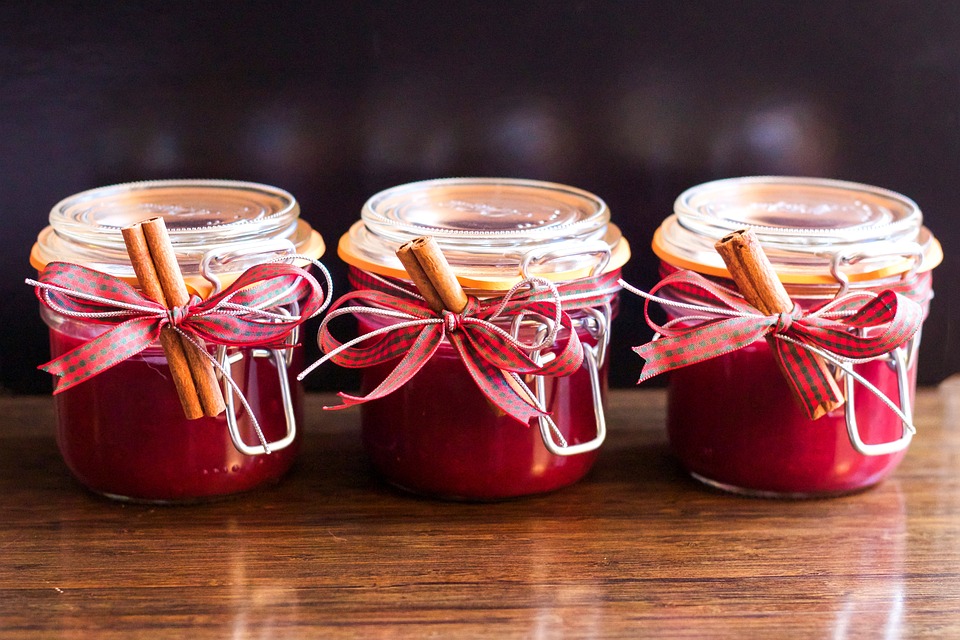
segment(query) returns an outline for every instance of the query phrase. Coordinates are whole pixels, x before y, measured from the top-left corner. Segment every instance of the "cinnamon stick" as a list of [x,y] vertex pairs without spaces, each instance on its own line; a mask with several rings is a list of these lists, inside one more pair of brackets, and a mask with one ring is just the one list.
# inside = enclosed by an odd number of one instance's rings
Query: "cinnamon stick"
[[[168,308],[183,306],[189,302],[190,297],[170,241],[163,218],[157,217],[142,222],[141,226]],[[211,417],[217,416],[225,410],[225,405],[221,390],[212,363],[191,344],[185,340],[183,345],[200,402],[205,415]]]
[[412,249],[412,240],[400,246],[396,252],[410,279],[427,302],[433,311],[440,312],[445,308],[443,302],[417,258]]
[[[754,232],[749,229],[734,232],[722,238],[715,245],[739,291],[746,301],[764,314],[790,313],[793,309],[794,304],[778,277]],[[836,381],[823,360],[815,355],[814,359],[831,388],[833,400],[826,400],[814,409],[812,418],[816,419],[843,405],[843,398]],[[768,343],[777,339],[772,336],[767,337]]]
[[[167,360],[173,381],[185,415],[188,420],[198,419],[204,415],[179,334],[170,327],[164,327],[161,331],[159,339]],[[140,225],[135,225],[121,230],[130,260],[141,287],[146,296],[158,303],[165,305],[165,299]]]
[[[468,303],[467,296],[435,240],[429,236],[420,236],[401,245],[396,252],[409,277],[434,311],[438,312],[445,309],[457,313],[461,313]],[[504,371],[503,376],[507,383],[522,397],[530,395],[529,389],[519,389],[520,383]],[[492,410],[500,416],[506,415],[504,411],[488,400]]]
[[[402,262],[407,258],[400,256],[401,252],[411,252],[442,303],[444,309],[456,313],[461,313],[466,306],[468,301],[467,296],[435,240],[428,236],[422,236],[403,244],[397,252]],[[429,301],[428,295],[421,292]]]

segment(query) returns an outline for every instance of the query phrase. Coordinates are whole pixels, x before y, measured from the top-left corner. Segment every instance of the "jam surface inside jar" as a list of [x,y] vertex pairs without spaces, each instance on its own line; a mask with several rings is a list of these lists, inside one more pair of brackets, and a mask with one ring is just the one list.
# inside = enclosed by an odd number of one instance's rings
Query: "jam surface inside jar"
[[[899,290],[927,310],[932,296],[930,271],[943,257],[937,242],[923,225],[918,205],[902,195],[867,185],[809,178],[759,177],[722,180],[689,189],[678,197],[674,215],[667,218],[655,234],[653,247],[663,264],[663,273],[689,268],[735,289],[713,244],[737,228],[753,228],[791,299],[808,312],[849,291]],[[904,457],[910,439],[900,418],[875,395],[855,382],[855,399],[813,421],[799,405],[765,341],[761,340],[741,349],[669,372],[667,428],[670,445],[680,464],[698,480],[724,490],[758,496],[803,497],[836,495],[867,488],[887,477]],[[919,331],[907,346],[908,357],[898,364],[888,357],[855,364],[853,369],[899,407],[901,397],[913,398],[916,381],[916,354],[920,338]],[[866,446],[900,442],[903,446],[878,455],[860,450],[848,433],[848,411],[853,405],[858,437]]]
[[[288,367],[281,353],[256,349],[228,350],[229,370],[255,415],[271,453],[249,455],[262,444],[249,413],[238,399],[235,404],[236,427],[247,454],[237,448],[230,433],[226,414],[187,421],[161,347],[156,344],[54,396],[58,419],[57,442],[65,462],[76,478],[91,490],[112,498],[148,502],[189,502],[238,493],[278,480],[293,464],[301,443],[296,425],[302,423],[302,387],[295,377],[303,358],[295,347]],[[122,184],[90,190],[64,199],[51,210],[50,225],[41,231],[31,253],[31,264],[39,270],[52,261],[77,263],[137,285],[121,232],[122,227],[154,217],[163,217],[188,289],[202,296],[228,284],[248,267],[294,253],[317,260],[325,249],[321,237],[299,218],[299,205],[291,194],[274,187],[245,182],[210,180],[166,180]],[[42,307],[41,314],[49,328],[52,357],[56,358],[103,333],[108,327],[95,321],[69,317]]]

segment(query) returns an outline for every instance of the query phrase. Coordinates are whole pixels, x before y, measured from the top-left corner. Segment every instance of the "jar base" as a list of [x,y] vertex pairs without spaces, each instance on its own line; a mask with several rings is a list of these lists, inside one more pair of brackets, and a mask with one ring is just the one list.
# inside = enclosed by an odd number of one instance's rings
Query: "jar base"
[[381,475],[380,480],[394,490],[415,499],[434,500],[444,502],[467,504],[493,504],[521,500],[550,494],[561,490],[577,482],[578,480],[553,488],[525,493],[497,496],[479,496],[447,494],[440,492],[433,492],[412,488],[386,478]]
[[152,498],[131,496],[104,491],[80,484],[91,494],[117,503],[135,505],[170,507],[226,502],[263,489],[267,489],[278,485],[283,481],[283,477],[265,481],[255,486],[245,489],[205,495],[168,498]]
[[850,489],[831,491],[799,492],[784,492],[741,487],[713,480],[692,471],[686,471],[690,476],[697,481],[713,489],[743,497],[763,499],[802,500],[833,498],[860,493],[868,490],[880,483],[880,481],[864,486]]
[[151,506],[187,506],[201,504],[208,504],[227,501],[248,493],[253,490],[205,496],[170,499],[145,498],[135,497],[88,489],[91,493],[114,502],[125,504]]

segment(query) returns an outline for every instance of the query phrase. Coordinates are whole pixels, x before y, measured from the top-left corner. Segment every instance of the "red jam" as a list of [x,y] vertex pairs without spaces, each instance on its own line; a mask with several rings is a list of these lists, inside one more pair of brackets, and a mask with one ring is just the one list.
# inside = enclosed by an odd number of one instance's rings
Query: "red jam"
[[[900,406],[909,421],[916,382],[916,356],[920,338],[917,332],[904,347],[910,358],[899,351],[853,366],[864,382],[838,371],[838,380],[846,403],[816,420],[810,420],[795,398],[766,341],[760,340],[740,350],[670,372],[667,425],[670,443],[681,464],[697,479],[719,488],[751,495],[797,497],[829,496],[865,489],[887,477],[904,457],[911,429],[887,403]],[[921,305],[925,314],[932,296],[931,271],[943,260],[942,248],[924,224],[919,206],[906,196],[874,186],[828,179],[784,176],[749,176],[712,181],[686,189],[674,202],[674,213],[666,217],[654,235],[652,249],[662,262],[662,274],[687,268],[735,289],[729,275],[737,268],[728,264],[716,249],[717,242],[750,228],[791,300],[809,311],[851,294],[891,289]],[[698,303],[698,295],[679,287],[670,294],[676,302]],[[663,306],[674,319],[687,315],[690,309],[667,303]],[[882,396],[875,395],[867,385],[875,386]]]
[[[711,360],[674,370],[670,375],[667,428],[671,448],[683,466],[701,480],[728,490],[762,494],[807,495],[842,493],[869,487],[893,472],[906,452],[869,457],[856,452],[848,437],[843,407],[811,422],[795,400],[764,341]],[[895,441],[902,436],[902,423],[878,398],[858,385],[856,403],[859,431],[866,445]],[[885,361],[875,361],[856,366],[856,370],[896,403],[899,396],[896,373]],[[909,373],[913,392],[916,371],[914,366]]]
[[[161,347],[157,344],[55,396],[58,418],[57,440],[65,462],[78,479],[92,490],[114,498],[152,502],[196,501],[245,491],[278,479],[292,466],[300,443],[288,427],[288,415],[301,422],[302,390],[289,373],[299,371],[298,361],[285,368],[284,358],[263,350],[230,350],[231,375],[250,407],[251,414],[236,397],[235,420],[228,421],[224,412],[215,418],[186,419]],[[292,193],[267,185],[239,181],[209,179],[142,181],[95,188],[63,199],[50,210],[49,225],[40,232],[30,254],[30,264],[40,273],[55,262],[81,265],[137,285],[137,275],[126,250],[122,229],[161,216],[187,289],[203,298],[233,281],[251,266],[297,255],[317,260],[325,251],[322,236],[299,218],[300,208]],[[49,330],[54,359],[95,338],[108,328],[84,314],[41,303],[41,314]],[[256,454],[264,448],[254,425],[255,416],[271,453]],[[230,422],[240,445],[231,437]]]
[[[571,484],[583,477],[595,462],[598,450],[567,456],[554,455],[545,448],[537,422],[525,427],[508,416],[499,415],[475,384],[451,345],[445,342],[411,381],[389,396],[360,406],[363,444],[374,467],[390,483],[415,493],[450,499],[489,501],[552,491]],[[547,378],[547,406],[567,442],[572,445],[595,439],[597,430],[588,369],[583,367],[570,377]],[[396,361],[363,370],[362,392],[370,392],[395,367]],[[359,332],[365,333],[377,328],[360,317]],[[606,366],[600,368],[601,390],[606,391]],[[590,336],[579,332],[584,344],[595,344]]]
[[[200,500],[245,491],[279,479],[292,466],[299,447],[299,433],[291,445],[267,455],[247,456],[238,451],[231,440],[225,416],[186,421],[160,347],[151,348],[55,396],[58,419],[57,441],[64,460],[77,479],[93,491],[113,497],[138,501],[169,502]],[[245,357],[233,366],[232,374],[253,409],[268,442],[281,439],[287,431],[276,368],[272,359]],[[50,328],[52,357],[57,357],[88,340]],[[254,447],[260,442],[249,418],[239,405],[238,426],[244,441]],[[302,390],[293,378],[291,388],[297,422],[302,423]],[[69,323],[82,331],[92,327]]]
[[[436,179],[401,185],[376,193],[364,204],[359,220],[339,239],[338,254],[354,271],[354,285],[363,290],[374,277],[412,284],[410,275],[397,255],[398,247],[429,235],[444,257],[430,256],[430,267],[446,262],[459,284],[481,296],[502,296],[523,281],[546,276],[559,285],[562,306],[574,321],[581,341],[587,344],[605,343],[618,287],[615,278],[631,253],[604,200],[578,188],[540,181],[480,177]],[[560,435],[551,439],[537,419],[527,426],[504,414],[482,393],[451,345],[445,342],[412,378],[388,396],[360,405],[363,443],[374,466],[389,483],[416,493],[441,498],[485,501],[548,492],[576,482],[590,470],[602,441],[598,430],[602,401],[607,371],[591,359],[569,376],[544,379],[544,401]],[[397,361],[363,369],[362,392],[369,393],[393,371]],[[358,325],[361,335],[380,328],[387,320],[360,312]],[[497,316],[508,331],[511,318]],[[526,311],[523,319],[529,321],[534,314]]]

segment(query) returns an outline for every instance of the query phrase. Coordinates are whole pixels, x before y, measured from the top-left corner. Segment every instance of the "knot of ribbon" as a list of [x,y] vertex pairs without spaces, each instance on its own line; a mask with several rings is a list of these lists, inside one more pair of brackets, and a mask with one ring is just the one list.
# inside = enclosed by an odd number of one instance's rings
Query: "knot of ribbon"
[[[177,306],[173,307],[168,310],[168,321],[171,327],[179,327],[188,316],[190,305],[185,305],[183,306]],[[190,302],[191,305],[195,305],[201,299],[195,295]]]
[[460,314],[459,314],[444,310],[443,313],[446,329],[449,332],[453,332],[461,329],[464,325],[464,317]]
[[786,334],[790,329],[793,322],[793,314],[796,310],[793,312],[784,312],[779,314],[777,318],[777,322],[773,330],[774,333],[779,334]]
[[[73,263],[54,262],[47,265],[36,280],[27,279],[43,305],[62,315],[111,326],[102,334],[39,368],[59,377],[54,393],[59,393],[141,352],[157,339],[163,327],[169,326],[196,344],[200,342],[239,347],[285,348],[287,336],[297,326],[323,309],[324,296],[320,285],[310,273],[294,265],[279,262],[256,265],[243,272],[229,287],[205,300],[195,296],[183,307],[169,309],[145,296],[133,286],[113,276]],[[229,375],[208,352],[201,350],[240,395]],[[296,316],[284,311],[288,306],[297,309]]]
[[[325,355],[300,374],[300,379],[328,360],[349,368],[364,368],[399,359],[398,364],[374,390],[362,397],[339,393],[344,404],[326,408],[340,409],[384,397],[401,387],[418,373],[445,339],[451,344],[476,384],[489,400],[507,415],[526,425],[534,418],[548,413],[520,377],[524,375],[567,376],[579,370],[583,360],[583,347],[565,307],[566,293],[578,304],[592,303],[620,289],[615,276],[589,279],[562,293],[555,284],[541,278],[530,278],[519,283],[501,297],[485,299],[469,296],[466,308],[460,313],[434,312],[422,297],[399,283],[358,270],[351,270],[351,279],[355,290],[339,298],[322,322],[318,335],[318,344]],[[338,341],[330,332],[329,323],[344,314],[367,318],[369,324],[381,326],[345,343]],[[525,343],[501,326],[526,316],[543,317],[549,330],[534,343]],[[557,357],[540,363],[530,355],[549,347]],[[564,328],[559,344],[554,346]]]
[[[707,360],[743,348],[763,337],[772,336],[771,348],[808,416],[813,417],[815,408],[832,395],[832,389],[813,360],[818,356],[837,366],[880,397],[894,412],[901,413],[894,404],[854,371],[851,365],[882,356],[905,344],[919,329],[923,320],[923,310],[920,304],[892,290],[877,293],[862,291],[844,295],[810,312],[803,312],[797,305],[791,313],[764,315],[746,302],[740,294],[691,271],[677,271],[665,277],[647,293],[620,281],[625,289],[645,299],[644,313],[647,323],[656,333],[652,341],[633,350],[645,360],[639,383],[670,370]],[[673,310],[671,320],[661,325],[650,318],[649,308],[651,301]]]

